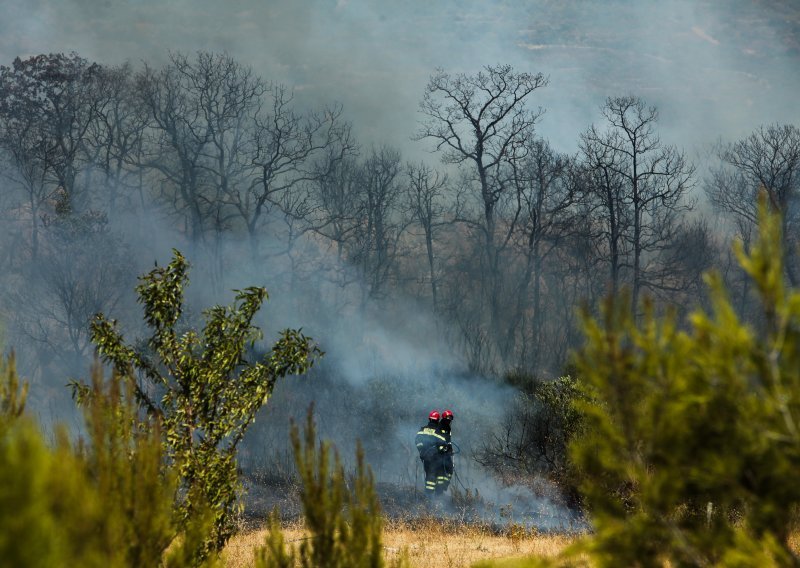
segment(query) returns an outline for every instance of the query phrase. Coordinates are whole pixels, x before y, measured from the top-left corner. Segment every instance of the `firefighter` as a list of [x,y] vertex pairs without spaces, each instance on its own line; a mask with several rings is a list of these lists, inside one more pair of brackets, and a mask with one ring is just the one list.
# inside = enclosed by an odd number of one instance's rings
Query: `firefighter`
[[453,451],[451,440],[451,426],[454,416],[452,410],[446,410],[441,413],[439,424],[439,434],[445,439],[444,450],[441,456],[443,473],[437,478],[436,493],[440,494],[447,490],[454,472]]
[[424,466],[425,476],[425,487],[424,494],[428,499],[441,492],[437,491],[438,481],[445,473],[443,457],[447,441],[439,429],[440,415],[439,411],[434,410],[429,413],[428,424],[420,429],[415,438],[415,443]]

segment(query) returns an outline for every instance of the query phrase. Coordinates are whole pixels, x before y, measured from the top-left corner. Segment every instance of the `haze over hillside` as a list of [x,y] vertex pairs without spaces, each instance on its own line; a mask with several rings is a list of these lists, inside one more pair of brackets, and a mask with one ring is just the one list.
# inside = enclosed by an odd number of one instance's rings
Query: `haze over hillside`
[[[432,406],[454,407],[465,457],[473,455],[508,415],[521,391],[513,372],[522,369],[527,379],[559,377],[582,340],[578,305],[598,306],[606,295],[632,286],[634,300],[648,293],[683,316],[704,300],[702,274],[713,267],[723,272],[745,320],[755,303],[729,252],[731,231],[721,231],[719,219],[730,213],[741,236],[753,235],[755,193],[765,181],[748,177],[718,151],[754,133],[752,154],[763,158],[764,138],[793,153],[800,122],[800,3],[750,0],[467,1],[264,0],[4,0],[0,28],[0,190],[2,219],[0,308],[8,347],[17,347],[23,374],[33,377],[32,406],[53,419],[75,410],[64,386],[65,376],[84,374],[94,350],[85,325],[100,310],[121,321],[129,339],[142,330],[134,293],[136,275],[168,262],[171,248],[183,250],[193,267],[188,320],[210,304],[231,302],[230,289],[264,284],[273,299],[256,321],[271,334],[284,326],[302,326],[327,352],[313,380],[281,383],[255,443],[264,460],[284,450],[288,416],[302,414],[313,399],[325,432],[347,449],[366,419],[381,421],[366,444],[372,462],[387,478],[410,477],[417,461],[410,439]],[[615,114],[642,121],[652,143],[643,153],[657,171],[634,180],[625,136],[609,120]],[[488,99],[511,100],[508,84],[527,92],[499,127],[464,117]],[[496,144],[490,167],[469,153],[480,136],[512,132],[509,144]],[[796,212],[800,191],[791,165],[783,192],[787,214]],[[449,119],[469,143],[460,149],[440,129]],[[704,198],[710,182],[719,182],[716,209]],[[459,107],[447,95],[464,87],[469,104]],[[53,103],[66,83],[73,107]],[[456,157],[433,151],[437,141],[456,149]],[[800,235],[799,213],[785,233]],[[790,259],[800,276],[800,255]],[[238,102],[223,110],[225,95]]]
[[608,96],[634,92],[662,110],[664,132],[676,143],[703,145],[721,137],[741,136],[761,123],[797,121],[799,112],[795,96],[800,87],[800,3],[774,0],[562,1],[427,1],[391,2],[360,0],[195,1],[41,0],[5,0],[0,28],[0,61],[8,65],[14,57],[42,53],[75,51],[87,58],[109,64],[132,61],[164,62],[169,51],[226,51],[267,79],[292,85],[301,101],[341,101],[363,141],[399,145],[421,154],[425,150],[408,142],[415,130],[418,103],[429,74],[438,66],[453,72],[472,72],[486,64],[504,63],[550,76],[550,86],[537,94],[536,102],[548,110],[540,131],[563,150],[574,150],[576,134],[598,117],[598,105]]

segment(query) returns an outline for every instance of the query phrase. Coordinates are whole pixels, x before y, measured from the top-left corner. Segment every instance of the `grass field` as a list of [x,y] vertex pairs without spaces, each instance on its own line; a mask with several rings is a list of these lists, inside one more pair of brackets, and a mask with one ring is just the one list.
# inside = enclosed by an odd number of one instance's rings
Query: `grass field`
[[[411,522],[393,522],[388,524],[384,533],[384,547],[387,560],[396,557],[405,547],[413,568],[454,568],[468,566],[480,560],[529,555],[554,556],[575,539],[571,536],[534,534],[523,530],[510,529],[499,531],[486,527],[450,524],[444,526],[432,520],[422,520]],[[253,550],[265,542],[266,529],[246,531],[232,538],[224,552],[225,566],[229,568],[243,568],[253,566]],[[305,537],[305,532],[298,524],[284,527],[285,540],[297,543]]]
[[[384,534],[384,548],[387,561],[396,558],[405,547],[413,568],[450,568],[467,567],[481,560],[508,558],[533,555],[550,557],[556,555],[575,540],[577,536],[551,534],[534,534],[510,530],[505,532],[469,525],[455,525],[443,526],[430,520],[388,523]],[[224,565],[228,568],[248,568],[253,566],[254,549],[264,544],[267,530],[257,529],[243,532],[231,539],[223,554]],[[296,544],[307,536],[300,524],[284,526],[284,534],[287,541]],[[795,532],[790,539],[790,547],[800,555],[800,532]]]

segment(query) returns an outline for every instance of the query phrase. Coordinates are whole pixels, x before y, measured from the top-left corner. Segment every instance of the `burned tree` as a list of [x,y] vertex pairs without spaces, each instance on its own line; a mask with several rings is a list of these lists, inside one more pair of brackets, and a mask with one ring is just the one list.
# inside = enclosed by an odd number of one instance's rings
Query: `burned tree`
[[693,167],[675,147],[663,145],[655,131],[658,114],[655,107],[648,107],[642,99],[631,96],[608,98],[601,110],[607,124],[603,130],[593,124],[581,137],[581,147],[585,165],[591,173],[591,193],[596,197],[599,226],[609,245],[610,252],[612,293],[619,284],[620,269],[625,266],[630,267],[632,284],[632,302],[636,307],[642,289],[654,286],[655,282],[649,278],[652,271],[657,269],[657,253],[673,240],[680,223],[680,214],[691,209],[693,205],[686,200],[686,194],[692,186]]
[[420,105],[421,111],[425,116],[416,138],[433,140],[437,151],[442,151],[443,162],[461,165],[471,185],[470,189],[480,209],[478,220],[471,224],[481,237],[484,269],[481,274],[483,295],[488,306],[492,330],[497,333],[500,329],[500,300],[502,287],[501,258],[509,243],[516,219],[499,220],[497,209],[500,201],[515,189],[513,177],[514,166],[525,157],[525,141],[533,136],[534,125],[543,111],[529,109],[529,98],[534,91],[546,85],[547,81],[542,74],[518,73],[510,65],[486,66],[476,75],[452,75],[441,70],[431,77]]
[[770,207],[781,215],[784,254],[786,258],[785,269],[790,283],[796,287],[800,282],[800,267],[798,263],[797,248],[800,238],[800,152],[800,129],[793,125],[762,126],[746,138],[722,147],[718,153],[723,165],[714,171],[705,191],[716,208],[730,215],[735,221],[739,235],[747,241],[758,224],[758,192],[765,191]]
[[437,234],[443,226],[450,224],[445,218],[446,205],[445,200],[450,189],[447,174],[441,174],[425,164],[415,165],[409,164],[407,168],[406,205],[410,217],[422,230],[425,243],[425,247],[430,283],[432,304],[434,313],[439,313],[438,290],[438,280],[434,244]]

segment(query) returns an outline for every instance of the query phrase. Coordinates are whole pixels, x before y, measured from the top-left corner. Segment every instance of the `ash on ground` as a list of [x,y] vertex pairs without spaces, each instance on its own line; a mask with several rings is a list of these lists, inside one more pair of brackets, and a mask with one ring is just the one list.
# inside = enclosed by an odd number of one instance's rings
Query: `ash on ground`
[[[589,532],[590,525],[581,511],[568,508],[545,497],[537,496],[528,488],[523,486],[512,486],[494,489],[491,498],[477,489],[451,487],[446,494],[431,499],[426,497],[418,487],[386,483],[378,483],[376,487],[383,513],[388,520],[402,522],[412,525],[418,521],[429,521],[431,517],[440,518],[443,523],[454,527],[467,525],[480,526],[500,534],[512,529],[523,529],[531,533],[554,534],[575,534]],[[282,521],[292,522],[302,519],[302,506],[300,498],[300,485],[286,479],[278,484],[266,482],[255,475],[246,475],[244,481],[245,490],[244,503],[244,524],[253,527],[263,526],[273,510],[277,511]]]

